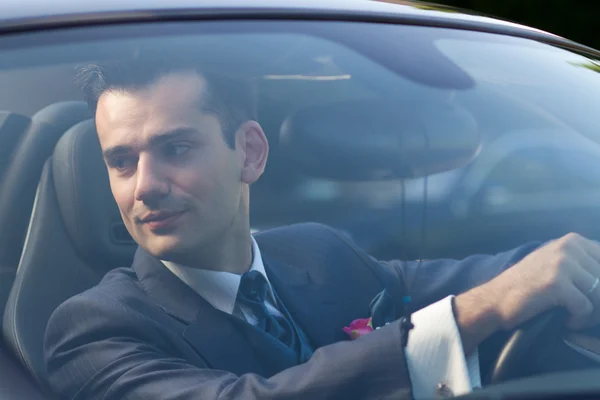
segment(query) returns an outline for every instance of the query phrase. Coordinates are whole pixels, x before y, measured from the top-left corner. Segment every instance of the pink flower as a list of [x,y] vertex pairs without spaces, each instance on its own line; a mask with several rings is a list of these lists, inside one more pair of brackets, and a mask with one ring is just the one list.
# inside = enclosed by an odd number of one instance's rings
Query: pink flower
[[363,319],[357,319],[351,322],[349,326],[343,328],[343,331],[347,334],[354,340],[373,331],[372,322],[372,318],[365,318]]

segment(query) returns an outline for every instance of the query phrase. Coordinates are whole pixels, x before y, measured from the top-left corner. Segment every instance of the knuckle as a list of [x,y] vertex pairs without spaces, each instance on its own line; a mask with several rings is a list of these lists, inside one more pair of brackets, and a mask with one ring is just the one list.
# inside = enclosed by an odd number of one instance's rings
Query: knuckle
[[582,237],[581,236],[579,233],[575,232],[570,232],[564,236],[570,240],[578,240]]
[[570,232],[562,237],[561,240],[562,244],[572,244],[577,243],[581,241],[582,237],[581,235],[575,232]]
[[552,244],[552,249],[557,253],[562,253],[571,251],[579,247],[581,241],[581,237],[576,233],[569,233],[556,240]]
[[559,243],[558,244],[556,248],[556,254],[559,255],[563,255],[563,260],[566,255],[566,254],[571,252],[577,248],[576,242],[572,240],[569,241],[563,241]]

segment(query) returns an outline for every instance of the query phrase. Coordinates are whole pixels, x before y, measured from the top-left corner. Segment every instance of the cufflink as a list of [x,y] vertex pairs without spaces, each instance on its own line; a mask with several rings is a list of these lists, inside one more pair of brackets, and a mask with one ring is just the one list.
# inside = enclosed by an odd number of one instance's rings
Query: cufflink
[[443,383],[439,383],[436,388],[436,393],[438,398],[448,398],[453,397],[453,393],[449,386],[447,384]]

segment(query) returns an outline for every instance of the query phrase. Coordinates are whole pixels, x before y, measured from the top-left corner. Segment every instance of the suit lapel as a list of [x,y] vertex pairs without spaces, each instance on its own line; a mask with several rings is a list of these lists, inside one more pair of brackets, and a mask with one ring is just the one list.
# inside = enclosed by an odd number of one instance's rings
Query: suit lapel
[[314,279],[308,272],[309,268],[300,268],[274,258],[267,253],[262,253],[263,260],[269,279],[294,320],[308,336],[314,349],[345,339],[345,335],[335,322],[339,319],[339,299],[334,291],[324,282]]
[[252,351],[252,355],[259,361],[263,372],[262,376],[269,377],[286,369],[297,365],[296,354],[285,345],[267,333],[237,318],[232,317],[236,331],[242,335],[247,342],[245,345]]
[[[141,249],[136,252],[133,267],[145,292],[156,301],[164,311],[187,325],[182,334],[183,338],[205,359],[211,368],[230,371],[238,375],[246,373],[256,373],[262,376],[269,376],[296,365],[295,358],[290,357],[286,347],[269,335],[240,319],[216,309],[173,274],[158,260]],[[303,280],[302,276],[297,276],[297,280]]]
[[185,323],[188,324],[195,320],[200,311],[205,307],[206,303],[199,295],[168,270],[160,261],[146,252],[139,247],[136,252],[132,266],[144,291],[167,313]]
[[[137,250],[132,267],[135,271],[142,286],[148,295],[166,312],[187,325],[182,334],[183,338],[204,358],[211,368],[224,370],[239,374],[251,372],[260,374],[264,373],[264,369],[250,346],[243,332],[252,326],[216,309],[173,274],[158,260],[141,249]],[[235,324],[239,321],[245,325]]]
[[197,319],[184,330],[183,336],[210,364],[212,368],[231,372],[237,375],[248,373],[255,373],[264,377],[266,370],[259,357],[261,352],[268,349],[254,347],[252,341],[248,340],[247,332],[255,328],[239,319],[218,310],[207,303],[201,310]]
[[362,256],[360,250],[352,246],[338,235],[332,235],[331,230],[309,224],[299,224],[263,232],[255,235],[263,256],[263,261],[270,279],[284,304],[296,322],[309,337],[314,349],[350,338],[342,330],[357,318],[368,318],[370,314],[369,306],[374,297],[383,289],[382,282],[376,273],[381,266],[371,264],[372,260],[367,256]]

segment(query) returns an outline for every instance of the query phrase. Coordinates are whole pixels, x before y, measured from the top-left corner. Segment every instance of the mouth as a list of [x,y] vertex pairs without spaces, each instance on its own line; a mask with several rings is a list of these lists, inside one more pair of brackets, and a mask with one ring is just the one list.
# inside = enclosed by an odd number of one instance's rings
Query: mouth
[[153,212],[141,219],[140,223],[147,226],[150,230],[154,231],[158,231],[167,229],[172,227],[177,220],[187,211],[185,210],[181,211],[175,212]]

